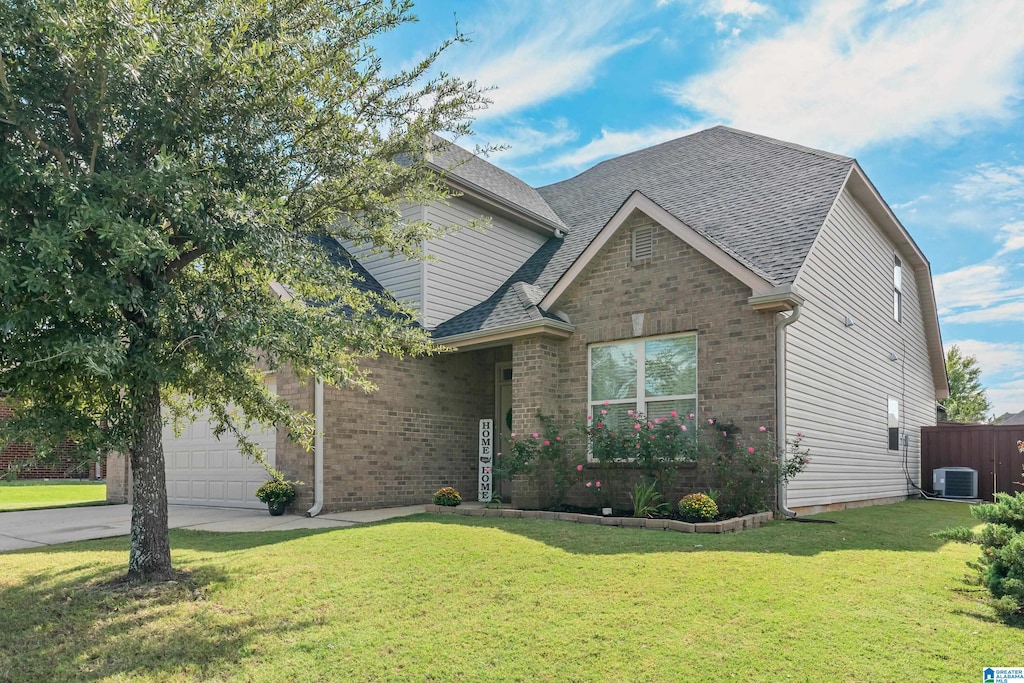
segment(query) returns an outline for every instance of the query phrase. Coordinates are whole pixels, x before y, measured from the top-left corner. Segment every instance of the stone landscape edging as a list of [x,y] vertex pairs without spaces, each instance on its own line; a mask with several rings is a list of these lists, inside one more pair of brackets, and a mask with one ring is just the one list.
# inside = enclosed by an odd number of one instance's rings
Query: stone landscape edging
[[482,517],[538,519],[579,523],[673,531],[684,533],[726,533],[761,527],[766,523],[773,520],[774,516],[772,512],[762,512],[715,522],[691,523],[673,519],[601,516],[578,513],[512,509],[508,508],[467,508],[426,504],[425,509],[427,513]]

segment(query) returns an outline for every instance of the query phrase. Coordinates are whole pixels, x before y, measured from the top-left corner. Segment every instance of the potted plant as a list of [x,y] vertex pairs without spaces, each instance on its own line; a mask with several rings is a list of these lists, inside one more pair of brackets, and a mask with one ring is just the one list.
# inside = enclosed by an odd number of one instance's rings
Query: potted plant
[[296,494],[294,485],[280,477],[276,477],[262,484],[255,492],[256,497],[262,502],[267,504],[270,515],[275,516],[283,515],[286,507],[294,500]]

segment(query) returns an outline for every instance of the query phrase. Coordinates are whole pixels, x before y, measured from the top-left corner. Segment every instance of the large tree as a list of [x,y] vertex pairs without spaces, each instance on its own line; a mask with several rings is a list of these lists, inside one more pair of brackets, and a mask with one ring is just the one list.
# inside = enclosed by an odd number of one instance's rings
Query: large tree
[[947,419],[952,422],[971,423],[985,422],[988,418],[991,407],[981,383],[981,370],[975,356],[964,355],[957,345],[952,345],[946,353],[946,369],[949,383],[950,397],[942,401],[946,409]]
[[0,437],[29,441],[42,452],[68,438],[90,453],[127,452],[134,475],[129,580],[164,580],[171,574],[161,429],[163,405],[180,419],[208,411],[218,428],[259,457],[243,433],[249,422],[281,425],[306,442],[312,437],[309,416],[293,413],[264,387],[261,374],[286,365],[336,385],[370,387],[357,361],[383,353],[398,355],[429,351],[427,336],[404,320],[396,304],[355,288],[350,270],[330,264],[324,245],[336,237],[411,256],[433,227],[401,221],[398,203],[427,201],[444,193],[442,184],[427,166],[435,131],[465,134],[470,114],[485,102],[474,85],[435,71],[436,57],[461,37],[458,33],[406,70],[387,71],[374,50],[374,40],[411,19],[409,2],[378,0],[0,0],[0,389],[15,412]]

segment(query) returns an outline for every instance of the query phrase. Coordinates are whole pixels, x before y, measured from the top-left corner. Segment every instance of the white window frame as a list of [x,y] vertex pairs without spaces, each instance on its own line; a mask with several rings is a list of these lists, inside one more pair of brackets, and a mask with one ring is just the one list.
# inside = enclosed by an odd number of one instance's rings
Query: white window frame
[[[899,452],[901,448],[901,439],[902,435],[900,426],[901,422],[900,413],[901,409],[900,400],[897,398],[889,396],[887,401],[886,412],[887,432],[886,430],[887,448],[888,452]],[[896,429],[896,448],[892,449],[892,429]],[[891,409],[894,403],[896,408],[895,415],[895,428],[892,424],[892,419],[893,413]]]
[[[592,418],[605,404],[606,399],[592,400],[592,349],[610,346],[623,346],[631,343],[636,345],[637,382],[635,398],[617,399],[607,399],[608,405],[634,405],[634,410],[647,415],[647,402],[656,403],[692,399],[696,407],[699,383],[699,357],[698,359],[697,332],[687,332],[617,340],[592,344],[588,345],[587,362],[587,414]],[[687,338],[694,338],[694,372],[695,382],[694,393],[657,397],[652,397],[651,401],[647,400],[645,388],[646,373],[646,363],[645,346],[646,342],[668,339]]]
[[902,322],[903,299],[902,293],[903,266],[902,261],[898,255],[894,253],[893,258],[893,318],[898,323]]

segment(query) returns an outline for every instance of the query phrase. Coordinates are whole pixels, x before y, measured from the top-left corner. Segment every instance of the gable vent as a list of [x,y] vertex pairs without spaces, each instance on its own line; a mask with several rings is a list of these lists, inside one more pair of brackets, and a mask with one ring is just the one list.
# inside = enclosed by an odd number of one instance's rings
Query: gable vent
[[653,226],[636,227],[632,233],[632,258],[633,262],[646,260],[652,258],[654,254],[654,230]]

